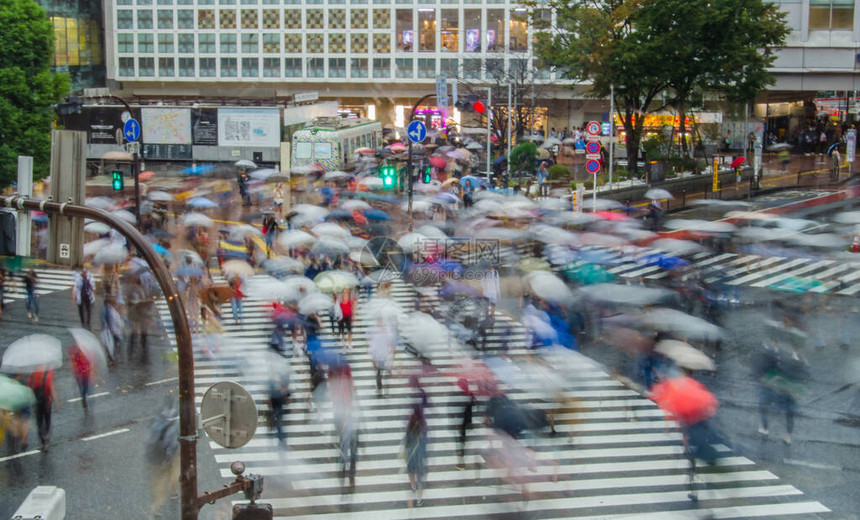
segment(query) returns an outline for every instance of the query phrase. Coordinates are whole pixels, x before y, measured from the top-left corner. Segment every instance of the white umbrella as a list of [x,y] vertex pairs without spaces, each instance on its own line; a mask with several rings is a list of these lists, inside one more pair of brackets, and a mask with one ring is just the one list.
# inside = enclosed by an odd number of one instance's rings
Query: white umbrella
[[574,144],[576,143],[576,139],[572,137],[568,137],[564,139],[563,139],[562,143],[565,144]]
[[372,322],[379,318],[386,320],[406,317],[406,313],[402,306],[397,302],[389,298],[381,297],[376,296],[370,299],[363,304],[359,309],[359,313],[362,319]]
[[449,333],[447,327],[428,314],[417,312],[412,312],[405,317],[401,331],[401,337],[416,349],[425,354],[432,350],[443,349],[447,350],[449,347]]
[[222,268],[221,268],[226,277],[230,278],[235,276],[244,277],[242,278],[252,277],[255,273],[253,267],[243,260],[230,260],[223,263]]
[[595,200],[588,196],[582,203],[582,207],[586,209],[599,210],[606,210],[619,209],[624,207],[622,203],[618,201],[609,199],[597,199]]
[[244,168],[257,168],[257,165],[253,162],[249,160],[245,159],[242,159],[233,164],[235,165],[233,166]]
[[424,224],[416,228],[415,231],[417,233],[423,235],[428,238],[435,239],[440,239],[440,240],[448,238],[445,232],[444,232],[437,227],[428,224]]
[[95,254],[93,260],[94,264],[103,264],[114,265],[122,263],[126,259],[128,252],[122,244],[114,243],[99,249]]
[[828,233],[814,234],[813,235],[800,233],[790,237],[788,241],[796,245],[804,247],[813,247],[834,249],[843,248],[847,245],[845,239],[835,234]]
[[360,237],[354,236],[350,236],[345,239],[346,245],[352,250],[359,250],[363,248],[367,245],[369,241]]
[[847,224],[860,224],[860,211],[852,211],[850,212],[843,212],[838,214],[834,217],[834,221],[838,223]]
[[413,183],[413,190],[420,193],[425,194],[431,194],[439,192],[441,189],[441,183],[434,180],[429,183],[417,182]]
[[538,204],[540,208],[545,210],[552,211],[566,211],[570,210],[571,206],[571,202],[560,198],[548,198],[541,200]]
[[322,167],[317,165],[313,165],[311,166],[296,166],[290,168],[290,173],[298,175],[305,175],[317,172],[325,171]]
[[246,224],[239,224],[241,225],[236,225],[229,228],[229,237],[231,240],[238,241],[244,240],[245,237],[249,236],[256,236],[261,237],[262,233],[259,229],[253,226]]
[[297,299],[299,294],[296,288],[274,278],[269,276],[252,278],[246,285],[245,292],[249,298],[265,300],[284,300],[293,301]]
[[477,200],[473,205],[474,211],[485,212],[496,211],[501,210],[505,208],[505,204],[502,200],[492,199],[486,199]]
[[671,332],[690,339],[709,340],[715,340],[723,337],[724,333],[720,327],[705,320],[674,309],[660,308],[648,311],[641,317],[640,322],[644,325],[660,331]]
[[716,221],[711,221],[695,219],[671,219],[664,224],[667,229],[678,230],[682,230],[698,231],[706,233],[730,233],[735,231],[736,227],[728,222]]
[[671,193],[664,189],[660,188],[652,188],[647,190],[645,194],[645,198],[656,200],[672,199],[674,198]]
[[551,138],[546,139],[541,146],[543,148],[547,149],[552,148],[552,147],[561,145],[563,143],[558,139],[553,137],[549,137]]
[[383,186],[383,182],[381,178],[374,175],[364,177],[360,178],[357,182],[365,186],[371,190],[381,189]]
[[282,247],[287,249],[304,246],[311,246],[316,242],[317,238],[307,232],[300,230],[293,229],[282,232],[277,238],[277,243]]
[[544,271],[533,271],[526,276],[529,286],[535,295],[550,302],[563,304],[572,301],[573,295],[570,289],[564,282],[554,274]]
[[364,201],[355,199],[349,199],[343,201],[340,205],[341,208],[348,211],[363,211],[367,210],[372,209],[371,205]]
[[214,225],[213,220],[206,216],[200,213],[195,212],[191,212],[184,215],[181,219],[181,224],[188,226],[195,226],[210,227]]
[[655,351],[675,361],[678,366],[692,370],[699,370],[716,371],[716,366],[714,361],[705,354],[684,342],[675,340],[662,340],[656,344]]
[[111,240],[104,238],[85,243],[83,247],[83,254],[86,258],[95,254],[101,249],[111,244]]
[[316,225],[311,230],[313,234],[319,237],[328,237],[345,239],[351,236],[350,231],[336,224],[328,222]]
[[113,215],[131,224],[135,224],[137,220],[134,214],[133,214],[127,210],[119,210],[111,212]]
[[308,204],[298,204],[294,206],[293,205],[292,210],[299,214],[304,215],[311,218],[317,219],[321,219],[328,215],[329,211],[328,209],[319,206]]
[[408,253],[414,252],[416,249],[420,250],[423,243],[427,240],[426,236],[416,232],[408,232],[399,238],[397,242],[401,249]]
[[157,190],[150,192],[147,196],[151,201],[162,202],[167,202],[175,200],[175,197],[171,194],[164,191]]
[[530,134],[532,135],[527,135],[523,138],[528,141],[541,142],[545,141],[544,140],[544,136],[539,134]]
[[85,205],[94,208],[109,211],[115,207],[116,203],[111,199],[107,197],[94,197],[85,199]]
[[273,169],[269,168],[263,168],[255,170],[248,174],[252,179],[261,180],[265,180],[272,175],[279,173],[278,170]]
[[471,150],[475,150],[479,151],[485,149],[485,146],[479,143],[475,142],[471,142],[466,145],[467,149]]
[[41,367],[56,368],[62,366],[62,354],[61,343],[57,338],[44,334],[33,334],[19,338],[9,345],[3,353],[0,371],[7,373],[27,373],[35,371]]
[[691,241],[668,238],[658,239],[650,244],[653,248],[673,254],[684,255],[694,254],[706,250],[703,246]]
[[287,256],[277,256],[267,259],[262,263],[262,267],[269,273],[275,275],[289,273],[302,274],[305,270],[304,264],[298,260]]
[[344,240],[328,236],[323,236],[315,243],[311,249],[311,252],[318,255],[326,255],[332,257],[346,255],[350,252],[350,248]]
[[673,295],[671,291],[666,289],[624,285],[616,284],[594,284],[580,288],[579,291],[592,299],[612,303],[634,305],[642,305],[651,304],[667,298]]
[[[413,200],[412,209],[413,212],[417,212],[426,213],[433,206],[433,202],[429,200]],[[408,202],[404,202],[399,206],[400,210],[404,212],[408,212]]]
[[69,328],[68,330],[72,337],[75,345],[79,347],[91,364],[95,366],[98,372],[104,373],[107,368],[107,361],[105,353],[100,341],[93,333],[88,330],[81,328]]
[[349,272],[341,270],[329,270],[318,274],[314,279],[314,283],[320,291],[328,293],[337,293],[346,288],[352,288],[359,285],[359,280],[355,275]]
[[535,240],[548,244],[554,244],[570,246],[575,246],[580,244],[579,239],[576,233],[545,224],[537,224],[530,227],[528,231]]
[[102,222],[93,221],[88,223],[84,227],[84,231],[97,234],[104,234],[109,233],[111,228],[109,225]]
[[349,173],[342,171],[337,170],[333,171],[327,172],[323,175],[323,180],[340,180],[347,179],[353,177],[353,175]]
[[321,312],[330,309],[332,305],[332,300],[331,296],[319,293],[315,293],[304,297],[298,303],[299,312],[302,314],[307,315],[317,312]]
[[477,192],[473,196],[474,200],[477,201],[488,199],[500,201],[505,201],[506,197],[504,194],[492,191],[486,190],[482,190]]

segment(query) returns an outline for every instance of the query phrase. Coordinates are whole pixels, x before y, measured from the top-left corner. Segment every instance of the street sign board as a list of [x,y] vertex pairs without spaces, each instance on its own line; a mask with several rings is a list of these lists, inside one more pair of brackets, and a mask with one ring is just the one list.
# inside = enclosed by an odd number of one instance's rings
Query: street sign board
[[296,93],[293,97],[293,101],[296,103],[315,101],[319,99],[319,95],[318,91],[313,91],[309,92]]
[[601,132],[601,124],[596,121],[590,121],[586,126],[586,132],[588,136],[595,137],[599,136]]
[[713,160],[713,174],[712,187],[712,191],[719,191],[719,157],[714,155]]
[[123,130],[124,135],[127,140],[133,142],[138,141],[141,133],[141,129],[140,125],[136,119],[130,118],[125,122]]
[[602,124],[601,122],[601,134],[605,136],[609,136],[610,134],[611,127],[611,123],[607,122],[603,122]]
[[849,129],[846,134],[846,161],[853,163],[856,152],[857,133],[856,129]]
[[59,257],[62,258],[70,258],[70,245],[67,243],[61,243],[59,249]]
[[427,132],[425,124],[421,121],[415,120],[408,125],[407,130],[407,134],[409,139],[413,142],[417,143],[421,143],[426,137]]
[[256,430],[258,418],[258,413],[253,398],[249,392],[236,382],[223,381],[214,384],[207,390],[202,399],[200,407],[200,423],[210,438],[219,445],[226,448],[238,448],[250,441]]
[[595,159],[591,159],[586,162],[586,169],[588,172],[593,174],[598,172],[600,169],[600,163],[599,161]]
[[444,118],[447,118],[448,112],[448,95],[447,82],[445,76],[440,76],[436,78],[436,88],[437,108],[441,111]]
[[587,154],[599,154],[601,149],[601,144],[597,141],[588,141],[585,148]]
[[457,80],[458,79],[454,78],[449,81],[451,85],[452,96],[451,103],[454,106],[456,106],[458,99],[458,85]]
[[595,160],[599,160],[600,158],[600,153],[587,153],[585,154],[586,160],[590,160],[594,159]]

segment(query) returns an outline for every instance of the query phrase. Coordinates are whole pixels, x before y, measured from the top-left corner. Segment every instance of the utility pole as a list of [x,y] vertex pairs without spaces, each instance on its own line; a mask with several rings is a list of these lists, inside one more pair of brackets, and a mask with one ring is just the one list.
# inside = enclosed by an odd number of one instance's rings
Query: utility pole
[[512,84],[510,81],[508,84],[508,114],[507,137],[507,161],[511,160],[510,159],[511,149],[512,127]]
[[486,108],[487,116],[487,146],[486,169],[488,176],[491,169],[491,128],[492,106],[492,87],[487,87],[487,104]]
[[[139,178],[141,166],[141,161],[143,149],[142,127],[141,125],[141,134],[134,147],[132,168],[132,172],[134,181],[135,215],[137,223],[137,228],[140,229],[140,191]],[[110,94],[109,98],[121,102],[126,108],[131,118],[135,118],[135,115],[130,104],[123,99]],[[141,111],[141,118],[137,119],[142,126],[142,110]]]
[[608,169],[608,175],[610,191],[612,190],[613,174],[613,162],[614,140],[615,129],[614,116],[614,84],[610,84],[610,110],[609,117],[610,121],[609,144],[608,158],[609,162]]
[[[414,191],[412,155],[412,141],[407,134],[408,144],[407,173],[406,185],[407,183],[407,201],[409,217],[409,231],[411,232],[413,228],[413,193]],[[417,109],[425,100],[436,97],[436,94],[427,94],[419,99],[413,106],[407,123],[407,127],[414,119],[414,116]]]

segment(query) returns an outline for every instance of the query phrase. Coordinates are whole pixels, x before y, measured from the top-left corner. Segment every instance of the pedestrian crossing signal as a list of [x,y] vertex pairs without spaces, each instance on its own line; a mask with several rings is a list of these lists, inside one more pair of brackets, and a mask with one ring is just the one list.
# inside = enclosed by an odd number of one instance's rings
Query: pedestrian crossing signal
[[397,172],[396,167],[389,165],[381,167],[379,173],[382,180],[383,189],[394,189],[396,184],[397,176]]
[[121,171],[112,171],[112,186],[114,191],[119,191],[123,190],[124,185],[124,181],[123,176]]
[[432,180],[432,167],[428,166],[424,169],[422,176],[422,182],[425,184],[429,184]]

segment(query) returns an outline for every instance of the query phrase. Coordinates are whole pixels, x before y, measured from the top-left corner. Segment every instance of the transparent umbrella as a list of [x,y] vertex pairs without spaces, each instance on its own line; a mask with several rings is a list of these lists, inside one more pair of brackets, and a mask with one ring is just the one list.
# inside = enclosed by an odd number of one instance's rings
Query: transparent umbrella
[[312,233],[319,237],[332,237],[334,238],[345,239],[351,236],[350,231],[334,223],[323,223],[317,225],[312,228]]
[[349,272],[341,270],[333,270],[329,271],[325,271],[317,275],[314,279],[314,283],[320,291],[328,293],[336,293],[346,288],[351,288],[356,287],[359,283],[358,278],[353,274]]
[[332,304],[332,300],[330,296],[319,293],[315,293],[304,297],[298,302],[299,312],[305,315],[308,315],[317,312],[321,312],[330,308]]
[[594,284],[580,288],[579,291],[591,299],[611,303],[635,305],[640,305],[651,304],[671,297],[674,293],[666,289],[624,285],[616,284]]
[[126,259],[128,252],[122,244],[114,243],[101,248],[95,253],[93,260],[94,264],[102,264],[115,265],[121,263]]
[[671,332],[688,339],[715,340],[723,337],[724,333],[720,327],[705,320],[674,309],[660,308],[646,312],[641,318],[641,323],[656,330],[667,332]]
[[569,287],[558,276],[546,271],[533,271],[527,275],[526,279],[533,293],[538,297],[553,303],[565,304],[573,301],[573,295]]
[[8,346],[4,352],[0,366],[0,371],[7,373],[29,373],[35,371],[41,367],[56,368],[62,366],[62,352],[60,339],[44,334],[32,334],[18,339]]
[[252,277],[254,274],[254,268],[246,262],[242,260],[228,260],[222,266],[222,272],[228,277],[238,276],[244,278]]
[[86,357],[99,373],[103,373],[107,368],[107,361],[103,346],[98,338],[91,332],[82,328],[69,328],[68,330],[72,337],[75,345],[80,348]]
[[84,231],[101,235],[109,233],[111,228],[108,224],[96,221],[92,221],[84,225]]
[[111,244],[111,240],[102,238],[104,239],[100,239],[85,243],[83,247],[83,254],[86,258],[95,254],[101,249]]
[[200,213],[192,212],[184,215],[181,219],[181,224],[188,226],[195,226],[210,227],[214,225],[214,222],[208,217]]
[[317,238],[307,232],[300,230],[288,230],[281,233],[277,238],[277,242],[280,246],[288,249],[298,247],[313,245],[317,240]]
[[716,371],[716,366],[713,360],[705,354],[685,342],[676,340],[660,340],[655,347],[655,351],[673,360],[678,366],[692,370],[699,370]]

